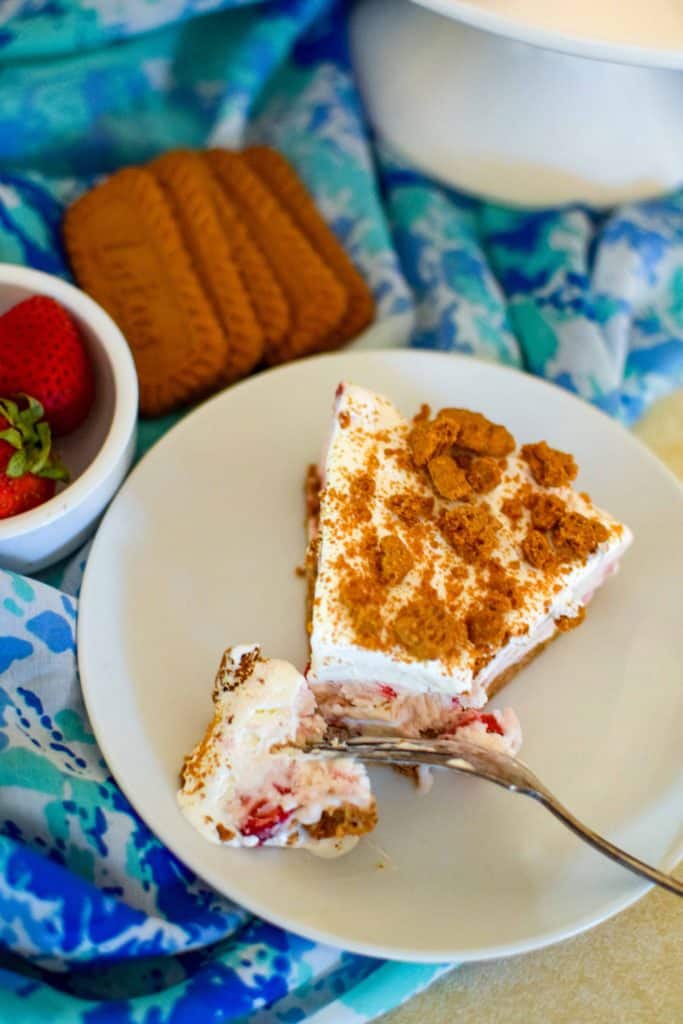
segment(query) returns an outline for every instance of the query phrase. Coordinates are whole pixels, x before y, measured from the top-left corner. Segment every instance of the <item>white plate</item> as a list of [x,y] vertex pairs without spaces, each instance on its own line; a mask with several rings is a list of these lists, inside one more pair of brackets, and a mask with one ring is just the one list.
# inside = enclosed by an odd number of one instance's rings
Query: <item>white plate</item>
[[419,797],[405,780],[385,770],[375,773],[381,825],[348,856],[332,862],[294,851],[232,851],[211,845],[194,832],[177,809],[175,795],[182,758],[199,738],[208,720],[213,673],[225,645],[258,640],[270,654],[305,663],[303,584],[293,570],[304,554],[302,480],[307,463],[316,458],[327,432],[334,389],[341,377],[386,393],[410,414],[423,402],[472,406],[511,426],[520,442],[545,438],[576,453],[582,468],[578,484],[634,528],[637,539],[620,576],[599,594],[583,628],[559,641],[502,693],[502,703],[515,705],[525,726],[525,757],[552,789],[585,821],[650,862],[667,867],[681,848],[681,736],[683,729],[680,635],[683,607],[682,491],[661,464],[619,426],[570,395],[529,376],[464,357],[409,351],[344,353],[303,361],[254,377],[202,406],[161,440],[128,479],[101,525],[87,567],[80,607],[78,646],[84,695],[93,726],[110,768],[129,799],[156,834],[201,877],[258,914],[307,936],[363,953],[410,960],[441,961],[490,958],[539,947],[591,926],[637,899],[648,886],[581,845],[539,806],[476,781],[441,775],[429,797]]

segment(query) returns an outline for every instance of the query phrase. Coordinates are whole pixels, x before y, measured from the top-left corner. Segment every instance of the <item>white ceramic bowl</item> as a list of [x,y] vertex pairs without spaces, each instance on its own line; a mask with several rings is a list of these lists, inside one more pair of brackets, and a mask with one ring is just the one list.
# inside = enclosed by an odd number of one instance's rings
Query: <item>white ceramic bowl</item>
[[[367,113],[377,133],[406,163],[449,185],[498,202],[536,208],[576,203],[607,207],[663,195],[683,182],[683,132],[681,128],[682,70],[666,70],[667,62],[683,69],[683,52],[668,30],[670,17],[681,21],[680,4],[622,2],[624,17],[614,15],[614,4],[550,3],[545,0],[417,0],[440,14],[404,0],[364,0],[352,9],[351,39],[354,68]],[[599,38],[611,17],[613,42],[600,43]],[[571,34],[543,31],[542,26],[559,22]],[[652,48],[655,37],[670,42],[667,50]],[[568,51],[554,52],[506,36]],[[641,66],[610,62],[623,60],[639,62]],[[640,37],[642,46],[627,45]]]
[[12,264],[0,264],[0,314],[24,299],[36,294],[50,296],[67,309],[79,325],[94,368],[96,392],[95,401],[86,421],[74,432],[56,440],[56,447],[70,472],[71,481],[43,505],[22,514],[0,521],[0,567],[30,574],[57,561],[77,548],[93,531],[101,515],[122,482],[133,459],[136,436],[138,397],[137,377],[130,350],[120,330],[99,305],[77,288],[52,275]]

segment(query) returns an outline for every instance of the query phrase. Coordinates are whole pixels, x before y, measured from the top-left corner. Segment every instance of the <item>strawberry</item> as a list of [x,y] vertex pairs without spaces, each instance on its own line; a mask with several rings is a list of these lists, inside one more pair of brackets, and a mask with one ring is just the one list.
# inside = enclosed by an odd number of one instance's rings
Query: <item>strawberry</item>
[[500,735],[504,735],[504,731],[493,713],[484,713],[470,709],[463,712],[456,721],[454,732],[475,722],[480,722],[486,726],[486,732]]
[[45,416],[57,436],[69,433],[81,424],[89,412],[94,396],[94,378],[91,364],[75,323],[67,311],[51,298],[37,295],[21,302],[0,317],[0,395],[31,394],[43,407]]
[[487,726],[487,733],[494,733],[502,736],[504,734],[503,730],[495,716],[489,713],[480,715],[480,720]]
[[392,687],[386,684],[378,684],[379,691],[385,699],[391,701],[397,697],[397,691]]
[[22,407],[8,399],[0,399],[0,519],[20,514],[45,502],[54,495],[57,481],[69,479],[67,472],[51,449],[51,435],[49,426],[43,418],[43,408],[40,402],[25,395]]
[[280,806],[269,805],[266,799],[261,799],[253,805],[248,816],[240,828],[241,833],[246,836],[256,836],[259,843],[263,843],[275,833],[280,825],[284,823],[291,815],[292,811],[286,811]]

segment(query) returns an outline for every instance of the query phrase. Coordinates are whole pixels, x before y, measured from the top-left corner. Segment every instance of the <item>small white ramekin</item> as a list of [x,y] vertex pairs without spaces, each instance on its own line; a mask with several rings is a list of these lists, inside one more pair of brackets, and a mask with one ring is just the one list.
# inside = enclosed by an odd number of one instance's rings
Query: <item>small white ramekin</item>
[[0,521],[0,568],[30,574],[57,561],[74,550],[87,539],[122,482],[133,459],[136,437],[138,390],[136,371],[130,350],[119,328],[97,303],[77,288],[52,275],[21,266],[0,263],[0,314],[24,299],[37,294],[52,297],[70,312],[78,324],[94,367],[96,391],[93,407],[85,422],[72,434],[55,440],[55,446],[71,474],[71,483],[59,489],[53,498],[35,509]]

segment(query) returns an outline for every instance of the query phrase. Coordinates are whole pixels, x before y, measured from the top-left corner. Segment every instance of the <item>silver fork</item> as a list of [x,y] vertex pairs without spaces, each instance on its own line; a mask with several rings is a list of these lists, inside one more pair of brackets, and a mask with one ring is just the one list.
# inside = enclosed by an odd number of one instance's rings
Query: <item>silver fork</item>
[[561,804],[524,763],[514,758],[457,738],[444,740],[408,739],[388,737],[359,736],[346,739],[334,738],[312,745],[309,749],[336,757],[353,756],[372,764],[393,764],[426,765],[449,768],[468,775],[485,779],[513,792],[521,793],[537,800],[577,835],[596,849],[624,867],[679,896],[683,896],[683,882],[658,870],[626,852],[586,826]]

